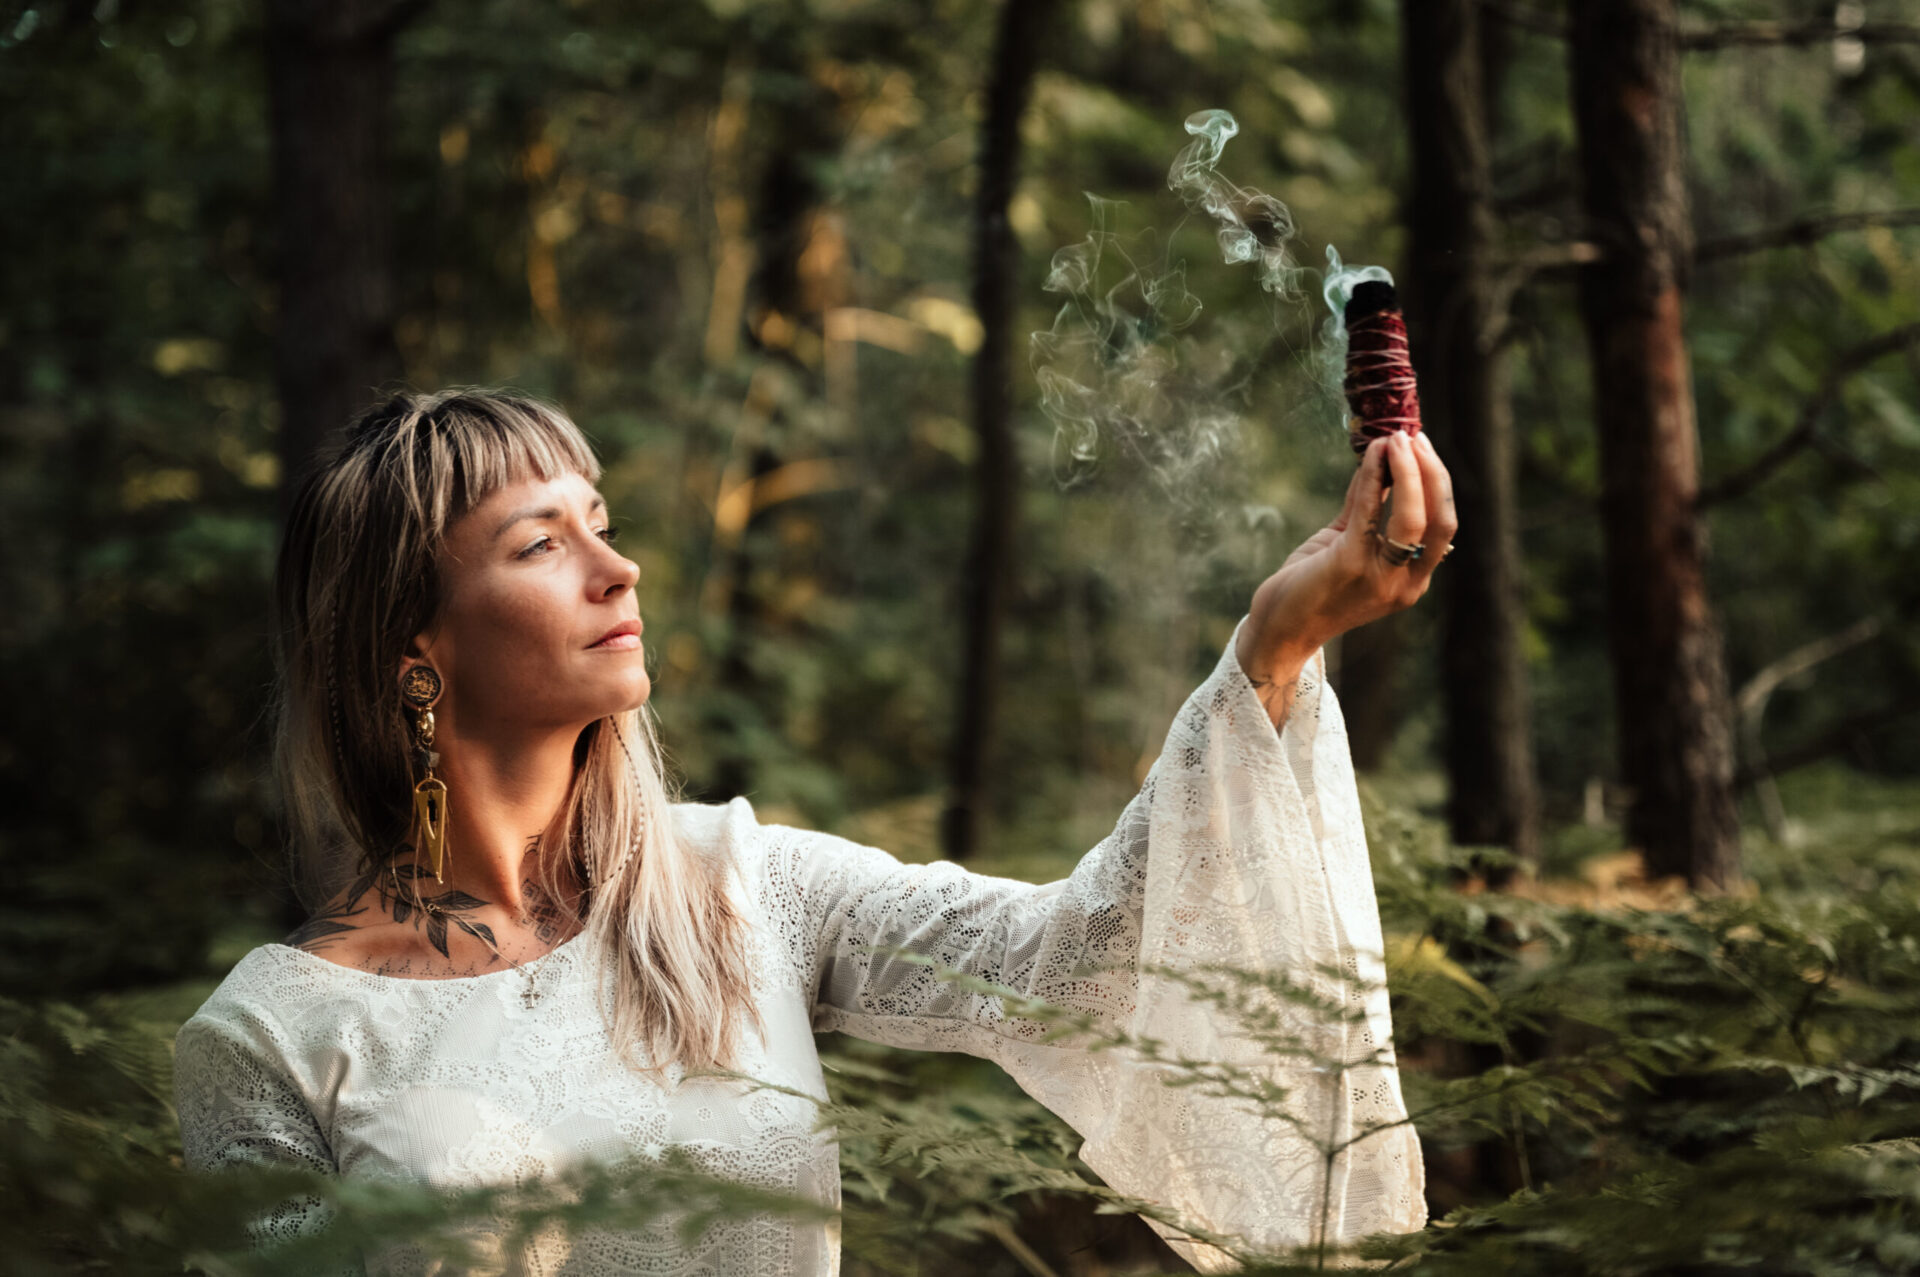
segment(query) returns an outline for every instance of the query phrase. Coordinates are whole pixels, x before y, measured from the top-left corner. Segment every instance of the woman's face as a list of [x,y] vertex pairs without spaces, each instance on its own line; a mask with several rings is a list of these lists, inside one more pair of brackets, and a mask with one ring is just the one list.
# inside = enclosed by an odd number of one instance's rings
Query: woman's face
[[503,731],[579,728],[602,716],[639,707],[650,694],[634,588],[639,566],[613,549],[606,503],[585,478],[576,474],[548,481],[529,480],[496,489],[449,529],[441,563],[441,612],[431,629],[419,635],[405,667],[422,660],[442,674],[447,686],[437,712],[465,737]]

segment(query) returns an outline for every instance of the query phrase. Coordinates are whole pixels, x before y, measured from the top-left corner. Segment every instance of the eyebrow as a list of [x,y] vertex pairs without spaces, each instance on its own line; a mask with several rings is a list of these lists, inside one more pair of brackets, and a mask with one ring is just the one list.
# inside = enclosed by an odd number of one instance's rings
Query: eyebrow
[[[493,535],[496,540],[503,535],[518,522],[529,519],[544,520],[562,518],[563,512],[559,508],[550,506],[524,509],[512,514],[499,525]],[[606,508],[606,502],[603,496],[596,494],[589,506],[589,513]]]

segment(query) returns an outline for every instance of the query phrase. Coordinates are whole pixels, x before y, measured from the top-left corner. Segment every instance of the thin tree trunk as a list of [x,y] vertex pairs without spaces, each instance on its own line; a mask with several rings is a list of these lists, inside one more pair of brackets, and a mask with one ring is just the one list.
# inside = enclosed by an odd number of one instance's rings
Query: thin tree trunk
[[1404,702],[1400,692],[1400,672],[1408,645],[1409,613],[1399,611],[1354,629],[1340,636],[1340,658],[1334,681],[1349,735],[1349,748],[1355,770],[1366,772],[1377,770],[1384,762],[1400,724]]
[[1056,0],[1003,0],[997,26],[985,118],[982,126],[974,234],[974,306],[984,333],[972,370],[973,419],[978,440],[973,527],[963,580],[965,624],[963,665],[951,758],[951,793],[942,817],[942,844],[947,857],[958,861],[973,853],[989,803],[986,768],[1001,687],[998,660],[1007,601],[1017,498],[1017,474],[1011,416],[1012,332],[1016,310],[1018,251],[1007,216],[1020,159],[1020,125],[1031,91],[1041,33],[1056,7]]
[[1581,268],[1581,304],[1591,352],[1601,467],[1610,644],[1623,774],[1633,793],[1626,832],[1656,874],[1682,874],[1695,884],[1726,885],[1740,875],[1730,703],[1719,632],[1704,582],[1705,537],[1693,507],[1698,486],[1696,429],[1682,316],[1686,266],[1691,250],[1681,134],[1677,20],[1673,0],[1572,0],[1569,49],[1589,237],[1601,245],[1604,260]]
[[[395,338],[391,211],[386,169],[395,33],[423,7],[406,0],[268,0],[265,10],[265,45],[278,251],[279,290],[274,351],[280,421],[277,452],[280,465],[279,506],[284,518],[300,474],[334,432],[402,371]],[[303,906],[290,894],[282,901],[281,922],[290,929],[306,920]]]
[[1425,420],[1452,473],[1460,528],[1453,553],[1435,578],[1440,600],[1442,688],[1451,836],[1458,843],[1501,845],[1528,859],[1538,858],[1539,834],[1524,633],[1523,572],[1518,541],[1514,442],[1506,363],[1500,338],[1506,318],[1490,287],[1493,228],[1486,94],[1478,0],[1401,0],[1402,48],[1413,163],[1407,313]]
[[298,473],[332,433],[402,370],[393,336],[394,306],[391,206],[386,169],[395,35],[424,5],[405,0],[267,0],[265,40],[279,252],[279,295],[275,356],[281,419],[279,442],[283,507]]
[[[750,520],[732,549],[728,551],[731,586],[727,596],[725,643],[718,662],[718,683],[728,699],[714,704],[707,724],[717,743],[711,801],[724,801],[753,791],[758,761],[751,731],[743,729],[744,720],[771,702],[768,693],[748,656],[749,648],[765,627],[765,609],[752,571],[756,556],[753,543],[754,521]],[[772,449],[760,444],[754,448],[750,464],[750,481],[756,481],[778,467],[780,458]]]
[[[766,320],[773,313],[820,336],[825,329],[824,310],[840,301],[821,281],[805,279],[801,264],[809,248],[823,194],[813,174],[822,158],[833,155],[838,139],[822,122],[831,118],[831,107],[788,54],[794,42],[775,38],[765,75],[790,75],[810,95],[764,121],[773,131],[750,217],[752,261],[740,302],[745,329],[728,335],[728,344],[747,332],[766,359],[782,361],[794,377],[815,383],[818,375],[794,356],[790,345],[768,345]],[[716,707],[714,723],[723,727],[714,781],[719,799],[752,792],[761,764],[750,733],[743,733],[738,724],[756,707],[765,707],[769,730],[779,731],[782,706],[747,656],[753,644],[766,638],[775,622],[754,565],[783,552],[766,533],[782,514],[775,508],[748,514],[730,553],[727,640],[719,660],[720,684],[736,704]],[[783,406],[770,402],[752,449],[747,480],[756,484],[791,459]],[[741,129],[751,116],[751,98],[741,99]],[[774,559],[781,576],[788,566]]]

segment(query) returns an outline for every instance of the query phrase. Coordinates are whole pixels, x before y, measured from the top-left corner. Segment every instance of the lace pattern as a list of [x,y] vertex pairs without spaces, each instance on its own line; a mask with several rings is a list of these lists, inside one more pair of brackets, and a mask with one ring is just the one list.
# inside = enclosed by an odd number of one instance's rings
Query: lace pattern
[[[1157,762],[1111,832],[1063,881],[1038,886],[942,864],[903,865],[884,851],[822,833],[758,822],[748,801],[674,807],[675,827],[692,846],[731,857],[750,931],[765,1038],[750,1040],[741,1071],[802,1093],[796,1097],[669,1071],[665,1089],[623,1068],[607,1041],[596,1001],[597,959],[575,940],[554,953],[539,1004],[523,1007],[516,971],[446,981],[380,977],[275,944],[251,952],[179,1033],[175,1092],[188,1164],[199,1169],[268,1161],[443,1185],[524,1182],[577,1162],[683,1147],[717,1174],[839,1203],[837,1151],[805,1096],[826,1097],[812,1032],[834,1030],[907,1048],[964,1051],[994,1060],[1085,1138],[1082,1157],[1118,1191],[1160,1201],[1191,1221],[1265,1247],[1420,1228],[1425,1218],[1420,1149],[1404,1117],[1380,970],[1381,935],[1343,723],[1318,658],[1302,677],[1289,718],[1276,732],[1229,644],[1215,669],[1177,713]],[[684,1247],[670,1227],[544,1237],[485,1272],[812,1275],[838,1271],[838,1238],[830,1227],[761,1216],[727,1223]],[[1290,1120],[1260,1117],[1232,1098],[1163,1085],[1168,1067],[1134,1053],[1036,1041],[1047,1026],[1008,1014],[998,997],[955,984],[903,952],[1083,1013],[1102,1026],[1186,1058],[1236,1064],[1287,1090]],[[1263,1004],[1316,1057],[1353,1066],[1329,1070],[1266,1055],[1162,968],[1198,975],[1216,963],[1288,975],[1352,1017],[1311,1014],[1284,1000]],[[253,1225],[262,1246],[327,1222],[313,1202],[289,1202]],[[435,1271],[404,1245],[367,1260],[370,1274]],[[1231,1267],[1219,1250],[1168,1237],[1203,1272]]]

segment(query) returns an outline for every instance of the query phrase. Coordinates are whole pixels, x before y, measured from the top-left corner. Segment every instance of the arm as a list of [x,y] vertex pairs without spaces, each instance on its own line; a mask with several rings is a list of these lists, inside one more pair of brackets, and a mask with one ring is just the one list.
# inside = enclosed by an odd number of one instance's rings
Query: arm
[[[1086,1139],[1081,1156],[1118,1191],[1161,1200],[1198,1223],[1266,1247],[1309,1242],[1325,1218],[1331,1239],[1423,1223],[1419,1146],[1404,1125],[1360,1141],[1328,1162],[1323,1146],[1355,1139],[1367,1124],[1403,1118],[1383,989],[1367,987],[1379,973],[1381,938],[1343,724],[1317,658],[1301,674],[1278,732],[1230,642],[1211,676],[1186,700],[1148,777],[1111,832],[1064,881],[1038,886],[970,873],[952,864],[902,865],[884,852],[821,834],[772,826],[761,830],[772,900],[788,902],[788,933],[813,981],[816,1025],[907,1048],[960,1050],[994,1059]],[[1194,1088],[1167,1087],[1167,1067],[1123,1053],[1036,1042],[1046,1025],[1007,1016],[998,998],[938,980],[930,968],[886,952],[895,949],[1093,1016],[1101,1025],[1164,1043],[1167,1053],[1236,1066],[1286,1091],[1291,1122]],[[1213,963],[1285,975],[1357,1013],[1352,1024],[1336,1016],[1302,1017],[1301,1037],[1315,1056],[1366,1066],[1331,1072],[1263,1052],[1156,967],[1198,973]],[[1199,1266],[1218,1268],[1219,1254],[1181,1248]]]
[[[248,1041],[248,1029],[203,1011],[182,1026],[175,1040],[174,1093],[185,1163],[190,1171],[209,1172],[244,1166],[282,1166],[334,1173],[337,1169],[333,1155],[305,1100],[291,1081]],[[247,1232],[256,1251],[324,1228],[331,1214],[318,1198],[292,1198],[247,1222]]]

